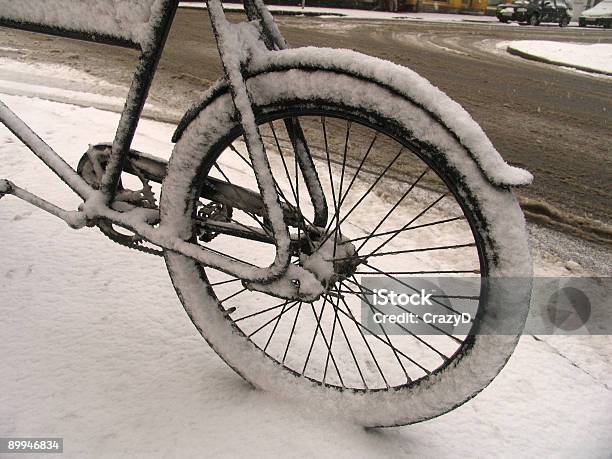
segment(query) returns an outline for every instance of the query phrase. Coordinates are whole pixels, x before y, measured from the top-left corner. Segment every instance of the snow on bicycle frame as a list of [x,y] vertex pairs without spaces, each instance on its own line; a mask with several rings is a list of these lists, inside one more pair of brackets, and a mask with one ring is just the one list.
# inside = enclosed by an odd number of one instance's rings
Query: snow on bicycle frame
[[[356,275],[473,274],[491,278],[530,278],[532,270],[523,215],[510,187],[528,184],[532,178],[528,172],[506,164],[482,130],[464,109],[410,69],[352,51],[309,47],[290,50],[261,0],[244,0],[249,23],[229,24],[219,0],[208,0],[208,11],[226,77],[212,86],[181,120],[172,139],[176,144],[169,162],[129,149],[179,0],[147,0],[135,11],[121,9],[136,0],[103,0],[95,4],[118,7],[97,25],[79,20],[86,10],[76,5],[73,19],[51,15],[58,5],[93,4],[93,0],[27,0],[14,5],[0,0],[0,21],[5,25],[140,48],[141,54],[114,141],[89,147],[75,171],[0,101],[0,120],[84,200],[78,211],[66,211],[4,180],[0,180],[0,197],[9,193],[52,213],[76,228],[96,225],[108,237],[116,225],[162,249],[172,282],[191,320],[221,358],[254,385],[326,409],[337,410],[365,426],[389,426],[417,422],[443,414],[475,396],[499,373],[516,345],[528,309],[531,284],[523,281],[520,290],[482,285],[477,300],[479,320],[463,340],[447,332],[453,348],[442,352],[419,338],[416,342],[434,352],[432,364],[424,366],[402,353],[418,373],[409,375],[387,333],[369,333],[385,351],[397,380],[388,382],[345,296],[361,303],[365,293]],[[281,139],[295,160],[295,185],[301,172],[314,212],[312,223],[301,212],[298,192],[294,194],[296,208],[285,198],[280,204],[281,187],[275,183],[258,126],[271,120],[284,123],[289,139]],[[419,175],[397,187],[389,181],[397,196],[385,203],[377,197],[362,207],[354,235],[339,228],[405,152],[409,162],[416,162]],[[258,188],[252,191],[208,175],[222,153],[232,154],[232,142],[245,140]],[[207,231],[274,245],[275,261],[265,269],[227,255],[235,244],[230,242],[218,252],[211,248]],[[345,214],[340,209],[379,134],[390,142],[391,162],[369,161],[382,172],[370,176]],[[334,209],[332,217],[304,133],[312,138],[312,114],[321,119],[323,139],[329,177],[327,196]],[[368,130],[365,152],[346,189],[342,188],[352,122]],[[346,121],[346,129],[335,129],[344,148],[337,199],[327,141],[325,117]],[[445,188],[419,201],[416,206],[383,225],[428,172]],[[328,344],[324,332],[333,316],[331,339],[337,322],[347,344],[342,361],[355,363],[352,382],[345,386],[331,349],[343,340]],[[282,327],[290,334],[282,356],[266,351],[282,315],[297,306],[293,327]],[[253,213],[260,228],[240,226],[237,220],[210,218],[216,205]],[[353,338],[364,341],[357,353],[379,382],[366,382],[338,312],[354,324]],[[309,326],[292,341],[303,302],[310,303]],[[123,190],[120,179],[123,172],[137,176],[143,182],[143,191]],[[447,197],[453,211],[440,210],[426,221],[420,218]],[[276,321],[266,343],[257,344],[252,335]],[[146,180],[163,182],[159,208]],[[509,318],[519,326],[508,334],[491,334]],[[207,279],[208,267],[236,278],[230,281]],[[226,303],[248,290],[263,300]],[[286,363],[287,350],[297,344],[300,349],[296,365]],[[236,323],[255,317],[267,322],[255,329]],[[322,336],[317,363],[309,360],[318,334]],[[330,357],[340,382],[327,384]],[[271,296],[286,299],[285,303],[260,310]],[[423,245],[416,247],[412,230],[424,229]],[[388,242],[398,242],[397,250],[380,251]],[[309,363],[318,367],[322,376],[306,371]],[[383,257],[403,257],[389,267]],[[363,245],[373,238],[377,248],[364,250]],[[442,261],[446,250],[463,251]],[[229,295],[219,293],[233,286],[242,289]],[[282,308],[276,317],[258,315]],[[377,214],[381,218],[375,226],[370,219]],[[420,260],[421,254],[433,254],[429,260]],[[249,303],[260,311],[241,308]],[[289,187],[293,187],[283,159]],[[136,20],[126,32],[127,20]],[[305,120],[303,132],[297,120]]]
[[0,24],[30,30],[79,38],[144,49],[154,44],[155,29],[160,25],[159,20],[163,18],[163,2],[159,0],[24,0],[18,1],[2,0],[0,4]]
[[[220,0],[209,1],[209,10],[216,38],[237,109],[241,117],[249,153],[260,182],[261,200],[246,195],[268,216],[277,250],[274,263],[265,269],[235,260],[169,235],[164,229],[152,227],[159,221],[159,212],[151,209],[133,209],[121,212],[115,210],[114,199],[121,173],[125,170],[129,156],[138,155],[143,168],[161,181],[165,166],[160,160],[147,158],[129,149],[166,39],[178,5],[178,0],[109,0],[80,2],[65,0],[27,0],[17,3],[6,0],[0,0],[0,25],[140,49],[139,61],[99,188],[95,190],[73,169],[0,101],[0,120],[85,201],[77,212],[66,211],[20,188],[6,180],[0,181],[0,195],[13,194],[65,220],[71,227],[79,228],[103,219],[135,232],[139,236],[157,246],[176,251],[253,283],[253,289],[261,283],[280,278],[289,268],[289,233],[284,221],[284,214],[273,185],[272,175],[260,135],[256,127],[241,69],[248,55],[243,49],[257,46],[246,41],[258,42],[265,49],[281,49],[287,46],[262,2],[245,0],[245,9],[249,18],[265,25],[259,27],[251,23],[233,26],[226,20]],[[327,211],[316,175],[306,170],[313,167],[299,126],[292,126],[291,136],[313,198],[319,222],[324,225]],[[290,266],[291,278],[276,283],[274,288],[294,292],[298,286],[301,297],[311,297],[320,294],[321,286],[310,272]],[[225,194],[236,195],[236,189]]]
[[[249,207],[269,222],[272,237],[268,240],[276,246],[275,259],[270,266],[263,268],[231,258],[207,248],[190,242],[192,228],[179,228],[169,220],[158,226],[160,215],[158,208],[128,207],[115,199],[122,172],[137,169],[146,176],[161,182],[165,174],[166,162],[129,150],[161,54],[178,5],[178,0],[109,0],[80,2],[65,0],[26,0],[17,3],[6,0],[0,0],[0,25],[15,27],[138,48],[141,54],[112,146],[95,146],[109,153],[99,185],[95,189],[0,101],[0,120],[54,172],[85,201],[77,212],[66,211],[4,180],[0,182],[0,195],[13,194],[63,219],[71,226],[77,228],[105,221],[130,230],[143,239],[163,249],[176,252],[248,282],[249,287],[285,298],[317,298],[325,289],[314,274],[300,266],[290,264],[292,241],[287,224],[290,209],[281,206],[264,146],[254,115],[245,72],[264,72],[270,69],[298,69],[343,73],[390,88],[400,97],[407,99],[426,112],[432,121],[442,124],[468,154],[459,161],[475,162],[485,178],[493,185],[505,187],[528,184],[532,179],[530,173],[506,164],[479,127],[464,110],[414,72],[390,63],[346,50],[303,48],[290,50],[262,0],[243,0],[249,22],[231,24],[226,18],[220,0],[208,0],[208,10],[226,78],[207,93],[212,96],[221,87],[228,87],[244,133],[244,138],[257,179],[259,195],[234,186],[211,197],[213,201],[239,195],[236,207]],[[314,209],[313,227],[325,228],[328,218],[327,204],[301,128],[296,122],[286,118],[285,125]],[[195,117],[208,100],[205,96],[202,104],[187,112],[173,140],[181,136],[183,126]],[[216,226],[215,231],[248,236],[241,229]]]

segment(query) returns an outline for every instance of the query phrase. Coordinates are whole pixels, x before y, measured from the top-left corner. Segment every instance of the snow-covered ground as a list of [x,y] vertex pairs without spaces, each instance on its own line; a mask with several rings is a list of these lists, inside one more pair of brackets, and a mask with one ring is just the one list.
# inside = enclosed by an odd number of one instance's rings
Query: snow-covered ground
[[[326,417],[314,407],[290,405],[273,395],[252,390],[208,348],[188,319],[174,293],[162,260],[114,245],[94,229],[70,230],[64,223],[10,196],[0,200],[0,276],[3,280],[0,296],[4,319],[0,323],[1,386],[0,397],[0,436],[63,436],[65,457],[240,457],[247,454],[256,457],[447,457],[451,456],[536,457],[608,457],[612,447],[609,431],[612,421],[612,340],[608,337],[523,337],[510,363],[490,387],[469,403],[438,419],[409,427],[372,431]],[[117,113],[41,99],[54,90],[42,87],[37,98],[14,95],[21,85],[0,72],[4,79],[0,97],[74,166],[89,144],[111,140],[119,117]],[[0,175],[73,210],[79,201],[24,147],[4,128],[0,128]],[[142,119],[133,148],[167,158],[173,149],[169,139],[175,126]],[[566,260],[550,258],[536,252],[536,274],[567,275]],[[38,67],[38,72],[69,77],[69,69]],[[70,97],[91,101],[93,96],[81,88]]]
[[563,66],[570,67],[585,71],[588,71],[612,75],[612,44],[600,43],[602,44],[592,44],[570,43],[550,41],[528,40],[502,42],[498,46],[523,57]]
[[[472,22],[497,23],[499,22],[496,17],[473,14],[418,13],[377,11],[353,9],[306,6],[303,10],[300,6],[280,5],[266,5],[271,12],[282,12],[294,14],[314,14],[323,17],[338,17],[338,16],[356,19],[395,20],[412,20],[434,22]],[[239,3],[223,2],[224,10],[231,11],[243,11],[243,4]],[[206,4],[202,2],[181,1],[179,5],[183,7],[202,8],[206,8]]]

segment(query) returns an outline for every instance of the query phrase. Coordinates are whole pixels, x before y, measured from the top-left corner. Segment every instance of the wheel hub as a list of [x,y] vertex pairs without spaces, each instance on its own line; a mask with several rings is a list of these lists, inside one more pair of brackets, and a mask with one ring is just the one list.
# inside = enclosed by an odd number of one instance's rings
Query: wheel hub
[[313,273],[316,278],[323,284],[328,292],[338,281],[353,275],[363,260],[358,255],[354,245],[340,233],[335,237],[328,234],[322,238],[322,242],[310,255],[302,254],[300,257],[300,262],[303,267]]

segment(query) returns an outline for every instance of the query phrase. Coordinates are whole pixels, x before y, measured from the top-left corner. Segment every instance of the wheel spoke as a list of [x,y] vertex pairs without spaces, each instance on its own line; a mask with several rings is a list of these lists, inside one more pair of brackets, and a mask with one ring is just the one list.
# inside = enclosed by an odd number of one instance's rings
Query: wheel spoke
[[[379,339],[381,338],[376,335],[370,330],[358,321],[357,321],[345,300],[342,297],[341,300],[347,309],[348,313],[338,307],[338,311],[345,315],[353,322],[361,336],[372,358],[379,373],[387,388],[391,387],[390,386],[378,362],[370,345],[365,336],[361,330],[361,328],[367,331],[373,336]],[[389,344],[385,342],[385,344]]]
[[281,313],[279,314],[274,326],[263,349],[264,353],[266,351],[270,343],[272,338],[276,331],[282,317],[284,313],[285,307],[286,309],[286,304],[284,304],[282,308]]
[[336,193],[334,184],[332,171],[331,166],[331,162],[329,150],[327,134],[325,117],[321,117],[321,121],[325,148],[325,152],[327,160],[327,167],[329,176],[330,186],[332,191],[332,195],[334,206],[334,214],[330,220],[328,224],[328,228],[335,219],[336,221],[339,210],[338,205],[338,201],[336,197]]
[[[393,280],[413,291],[413,276],[466,276],[482,274],[480,251],[466,250],[467,257],[453,257],[446,262],[443,256],[452,251],[477,247],[478,239],[458,240],[456,235],[463,234],[464,226],[473,231],[470,216],[449,212],[456,208],[441,202],[446,196],[456,197],[452,187],[444,193],[428,184],[439,177],[443,185],[450,183],[425,159],[419,164],[399,158],[414,152],[420,161],[419,144],[401,143],[371,121],[360,123],[355,115],[344,117],[323,111],[304,120],[299,112],[286,111],[264,122],[267,150],[277,166],[273,178],[273,185],[286,217],[290,218],[291,262],[299,266],[325,245],[324,258],[333,261],[334,277],[317,302],[305,302],[297,298],[281,299],[237,312],[236,304],[248,304],[244,286],[236,276],[218,278],[208,286],[221,292],[223,314],[231,325],[266,356],[295,375],[325,386],[366,392],[403,387],[431,374],[444,363],[456,358],[465,338],[446,331],[438,324],[428,324],[434,337],[423,336],[407,324],[364,324],[355,307],[363,307],[361,314],[383,313],[371,298],[372,291],[359,280],[380,276]],[[229,229],[227,235],[242,238],[245,244],[240,253],[269,256],[274,238],[266,215],[242,206],[223,218]],[[239,199],[239,187],[257,179],[252,162],[237,136],[220,153],[231,156],[228,162],[220,155],[211,166],[212,173],[234,187],[227,190],[228,199]],[[312,219],[310,185],[302,169],[302,152],[298,143],[308,137],[317,174],[323,181],[322,189],[330,213],[318,229],[303,212],[308,212]],[[452,299],[480,307],[480,296],[450,294],[430,295],[433,303],[457,314]],[[223,249],[206,249],[235,261],[243,261],[222,252],[230,251],[232,239],[222,237]],[[428,234],[427,243],[408,245],[412,234]],[[343,230],[345,222],[362,232],[349,239]],[[407,219],[403,213],[422,196],[427,196]],[[193,222],[206,232],[206,218],[196,216]],[[257,300],[276,295],[251,291]],[[240,163],[245,178],[230,165]],[[401,310],[421,318],[401,305],[396,305]],[[379,196],[379,190],[387,191],[387,184],[392,193]],[[339,244],[354,244],[344,251]],[[403,175],[395,184],[397,172]],[[423,228],[425,233],[410,233]],[[377,163],[374,157],[385,158]],[[462,210],[466,208],[458,198]]]
[[[288,202],[284,194],[282,195],[287,203],[295,210],[298,212],[299,218],[303,220],[301,224],[305,237],[311,248],[314,248],[314,244],[311,241],[305,226],[304,221],[308,222],[310,226],[315,226],[301,211],[299,199],[299,185],[297,171],[298,164],[297,161],[297,156],[294,150],[294,158],[296,165],[295,189],[291,179],[288,166],[275,130],[273,122],[270,122],[269,125],[272,131],[276,146],[290,187],[295,201],[295,206]],[[298,238],[300,231],[300,223],[298,223]],[[295,129],[295,123],[292,123],[292,128]],[[280,193],[280,187],[277,183],[277,188]]]
[[[392,279],[409,288],[416,293],[420,291],[406,283],[394,277],[388,275],[381,270],[380,273]],[[463,343],[464,342],[457,338],[440,328],[433,324],[428,324],[433,328],[441,332],[459,343]],[[453,308],[442,303],[436,300],[433,300],[434,302],[443,307],[456,314],[460,315],[461,313],[457,311]],[[399,305],[395,305],[400,309],[413,315],[417,317],[422,318],[421,316]],[[357,282],[353,281],[349,279],[345,279],[348,281],[372,293],[373,291],[362,285]]]
[[[367,331],[373,337],[390,347],[393,347],[397,353],[405,358],[410,361],[412,359],[400,350],[391,345],[386,341],[379,336],[373,331],[364,325],[356,319],[350,310],[348,305],[343,298],[342,301],[350,314],[350,315],[341,309],[339,311],[351,319],[351,320],[357,327],[359,330],[359,327]],[[377,360],[374,355],[365,337],[361,331],[360,332],[368,348],[383,379],[387,385],[387,387],[390,387],[387,382],[381,370]],[[426,374],[431,374],[431,371],[424,369]]]
[[[386,173],[400,156],[403,151],[402,147],[392,160],[385,168],[382,173],[378,176],[374,182],[368,189],[351,208],[344,217],[341,218],[337,226],[340,226],[352,213],[363,201],[370,193],[373,189],[379,182]],[[328,233],[321,244],[321,245],[331,237],[331,233]]]
[[[422,248],[400,250],[378,253],[371,253],[363,256],[359,256],[360,259],[365,260],[374,257],[379,257],[389,255],[394,255],[412,253],[433,251],[444,250],[448,250],[471,247],[475,247],[475,243],[466,243],[464,244],[458,244],[443,246],[438,246]],[[345,257],[341,258],[335,258],[334,261],[338,261],[348,259],[354,257]]]
[[[400,328],[415,338],[429,348],[441,357],[446,361],[450,358],[432,346],[427,342],[417,335],[409,330],[401,324],[395,324]],[[354,284],[361,290],[361,294],[353,292],[357,296],[367,303],[372,312],[376,311],[377,312],[382,313],[382,311],[371,304],[366,295],[363,294],[362,286],[357,283]],[[409,359],[412,363],[425,371],[429,371],[412,359]],[[383,327],[379,324],[385,335],[387,335]],[[400,307],[400,309],[410,313],[410,311]]]
[[226,301],[239,295],[247,290],[248,289],[244,288],[240,290],[219,301],[220,304],[222,304]]
[[[416,221],[424,215],[430,210],[434,207],[443,199],[447,196],[447,193],[444,193],[436,199],[403,226],[402,230],[410,227],[410,225]],[[401,232],[396,232],[388,238],[382,243],[378,246],[374,250],[370,252],[370,255],[377,252],[379,250],[394,239]]]
[[[383,332],[387,341],[393,352],[393,353],[397,360],[399,364],[407,379],[407,383],[412,381],[407,372],[400,358],[396,348],[392,343],[383,325],[379,323],[379,326]],[[366,302],[373,314],[374,312],[374,308],[364,295],[360,297]],[[348,287],[347,288],[349,291],[357,296],[359,296]],[[361,291],[361,287],[360,288]]]
[[367,391],[369,388],[366,382],[362,371],[357,359],[343,325],[342,321],[338,315],[339,305],[339,301],[336,305],[334,312],[336,318],[338,318],[338,322],[340,327],[346,343],[355,364],[357,370],[364,386]]
[[274,126],[272,122],[270,122],[269,125],[272,131],[280,158],[290,187],[294,199],[297,206],[298,200],[296,190],[291,179],[288,167],[277,136]]
[[318,325],[326,304],[326,302],[323,302],[319,316],[317,316],[312,303],[310,303],[317,325],[315,328],[315,330],[309,349],[302,371],[303,376],[305,372],[314,346],[320,327]]
[[231,279],[223,281],[212,283],[209,285],[212,287],[234,282],[240,281],[242,279],[236,278],[235,279]]
[[[328,350],[328,360],[331,355],[331,359],[340,381],[342,387],[345,387],[338,367],[336,363],[335,359],[331,350],[331,344],[328,344],[326,337],[321,325],[321,319],[323,312],[324,307],[326,303],[326,299],[325,298],[322,307],[321,312],[318,318],[317,322],[317,326]],[[316,318],[316,314],[313,303],[310,302],[313,313]],[[326,364],[324,377],[323,382],[325,381],[325,376],[327,372],[327,366]]]
[[[387,271],[386,274],[395,275],[412,275],[435,274],[479,274],[481,270],[476,269],[472,270],[449,270],[415,271]],[[380,275],[377,271],[372,272],[356,271],[355,274],[360,275]]]
[[384,236],[399,233],[418,229],[431,226],[435,226],[441,224],[452,222],[460,220],[465,220],[465,217],[454,217],[452,218],[444,219],[438,221],[409,227],[405,226],[399,229],[382,232],[381,233],[368,235],[351,239],[345,242],[356,242],[365,239]]
[[[347,156],[348,144],[350,133],[350,128],[351,126],[350,121],[347,121],[347,125],[343,158],[342,165],[340,182],[340,186],[338,196],[342,195],[344,181],[344,177],[346,168],[346,160]],[[337,248],[337,244],[338,236],[340,232],[340,224],[339,217],[340,219],[341,206],[339,202],[335,216],[336,225],[334,233],[333,257],[335,257]]]
[[[385,215],[379,222],[376,226],[372,231],[373,235],[381,227],[388,218],[408,195],[426,174],[431,169],[428,167],[404,193],[400,198],[394,205]],[[358,252],[368,241],[372,236],[370,238],[366,238],[360,245],[356,250]]]
[[[296,193],[295,197],[299,215],[301,216],[303,214],[301,209],[300,202],[299,177],[299,167],[297,157],[297,150],[294,146],[294,167],[295,183]],[[292,129],[292,134],[291,139],[296,139],[295,134],[296,136],[295,129],[296,123],[295,119],[292,119],[291,127]],[[298,225],[298,241],[300,238],[300,225]]]
[[[331,354],[331,349],[333,348],[333,344],[336,326],[338,315],[337,317],[336,307],[332,304],[334,314],[334,318],[333,322],[332,329],[328,351],[325,364],[323,379],[323,383],[325,383]],[[341,374],[338,373],[339,379]],[[335,302],[338,303],[339,299]]]
[[285,301],[278,304],[274,306],[266,308],[260,311],[255,312],[239,318],[233,320],[234,323],[253,317],[278,308],[281,307],[289,302],[290,301],[286,300]]
[[292,303],[292,305],[288,308],[283,308],[282,312],[265,323],[258,328],[247,336],[247,339],[249,339],[268,325],[292,309],[298,302],[299,301],[296,301]]
[[300,312],[301,312],[302,302],[299,302],[298,311],[297,309],[296,315],[294,319],[293,325],[290,333],[284,353],[282,360],[282,363],[284,363],[286,359],[290,344],[295,331],[296,326]]
[[340,206],[342,205],[357,177],[360,172],[376,141],[378,137],[378,132],[375,132],[374,136],[369,146],[353,176],[343,196],[340,198],[339,205]]

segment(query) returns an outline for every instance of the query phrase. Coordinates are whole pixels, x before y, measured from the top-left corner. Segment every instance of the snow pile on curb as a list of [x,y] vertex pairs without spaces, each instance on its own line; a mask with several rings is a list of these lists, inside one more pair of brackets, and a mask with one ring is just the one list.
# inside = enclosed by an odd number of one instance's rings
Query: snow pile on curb
[[526,40],[522,41],[513,41],[507,43],[507,51],[512,54],[525,58],[562,66],[567,66],[581,70],[600,74],[612,75],[612,44],[590,44],[568,43],[549,41],[539,41]]

